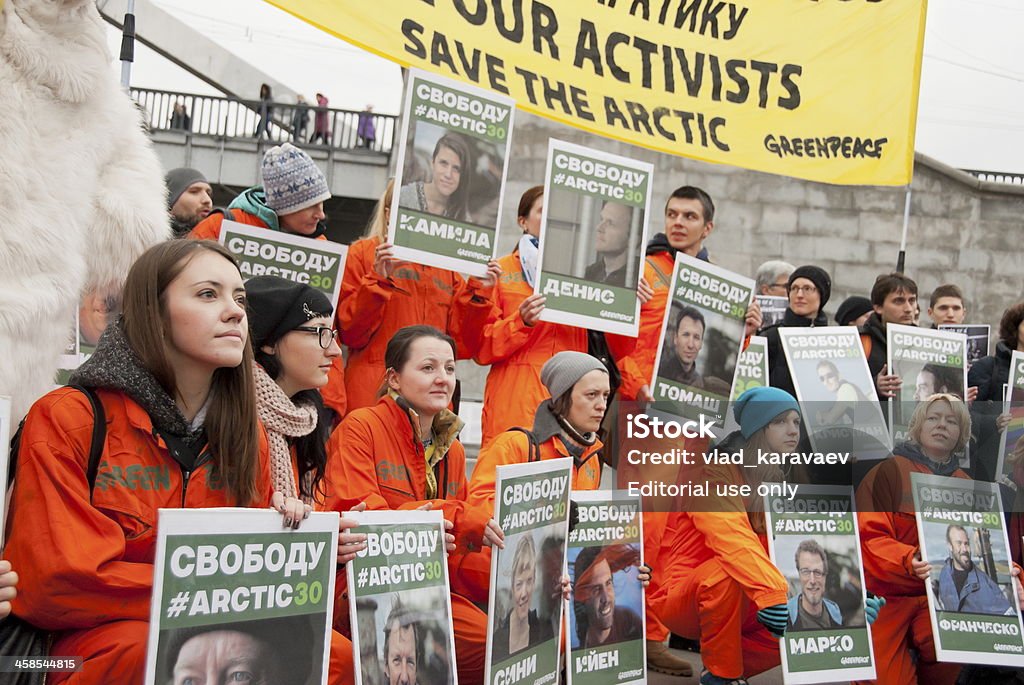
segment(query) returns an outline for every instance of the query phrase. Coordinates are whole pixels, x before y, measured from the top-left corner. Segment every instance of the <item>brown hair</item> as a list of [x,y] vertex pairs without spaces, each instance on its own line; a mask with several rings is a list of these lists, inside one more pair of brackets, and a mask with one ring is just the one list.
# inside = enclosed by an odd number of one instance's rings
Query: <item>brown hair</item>
[[1011,306],[1004,311],[1000,322],[998,335],[1001,342],[1011,350],[1016,350],[1018,346],[1018,330],[1021,323],[1024,319],[1024,302],[1020,302]]
[[938,300],[943,297],[951,297],[959,299],[963,305],[964,298],[962,292],[959,287],[954,284],[946,284],[936,287],[931,294],[929,304],[929,308],[934,308]]
[[529,215],[536,201],[544,195],[544,185],[537,185],[526,190],[522,195],[519,202],[517,216],[520,219],[526,219]]
[[902,273],[894,272],[893,273],[885,274],[878,276],[872,288],[870,298],[873,306],[883,306],[888,295],[901,290],[916,296],[918,293],[918,286],[914,280]]
[[447,148],[458,156],[461,167],[459,186],[448,200],[444,216],[460,221],[465,221],[468,213],[468,204],[470,193],[470,176],[472,172],[472,164],[471,151],[465,137],[458,133],[452,132],[446,132],[437,142],[431,156],[431,163],[435,160],[442,149]]
[[[411,351],[412,344],[417,340],[424,337],[432,337],[448,343],[452,347],[453,356],[458,357],[456,344],[453,338],[435,327],[421,324],[403,327],[396,332],[388,342],[385,351],[385,369],[400,372],[408,361]],[[385,377],[378,392],[378,397],[382,397],[387,393],[388,385]]]
[[[226,248],[214,241],[172,240],[155,245],[140,256],[128,273],[123,292],[123,330],[128,342],[142,363],[173,399],[177,393],[175,371],[165,353],[165,342],[170,334],[164,295],[167,288],[199,252],[204,250],[218,254],[238,268],[236,259]],[[248,338],[243,349],[242,361],[238,366],[219,368],[212,375],[209,406],[205,422],[207,439],[216,473],[238,505],[247,506],[258,500],[256,483],[259,463],[259,434],[252,366],[253,354]]]

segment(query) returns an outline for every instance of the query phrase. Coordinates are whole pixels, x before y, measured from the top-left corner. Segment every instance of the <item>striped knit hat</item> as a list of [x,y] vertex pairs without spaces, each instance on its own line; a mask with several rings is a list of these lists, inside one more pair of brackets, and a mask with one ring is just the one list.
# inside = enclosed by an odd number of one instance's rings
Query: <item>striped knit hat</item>
[[268,150],[263,157],[261,169],[267,206],[280,216],[290,214],[313,206],[330,198],[331,194],[324,175],[309,156],[305,152],[289,143],[284,143]]

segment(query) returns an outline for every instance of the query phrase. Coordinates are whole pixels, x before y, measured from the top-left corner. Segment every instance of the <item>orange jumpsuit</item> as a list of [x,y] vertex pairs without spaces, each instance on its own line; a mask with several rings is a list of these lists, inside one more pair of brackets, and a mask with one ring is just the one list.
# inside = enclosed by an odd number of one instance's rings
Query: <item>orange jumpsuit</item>
[[662,328],[665,310],[669,303],[669,291],[675,260],[673,255],[667,251],[648,255],[645,262],[644,276],[654,291],[653,297],[641,310],[638,339],[634,350],[619,364],[622,380],[620,391],[623,400],[636,400],[641,386],[651,384],[655,360],[662,342],[663,334]]
[[425,324],[436,327],[454,338],[457,344],[459,358],[471,358],[490,311],[489,292],[477,279],[464,280],[460,275],[447,270],[405,262],[398,263],[390,279],[383,278],[373,269],[375,250],[380,241],[373,237],[354,242],[349,248],[337,317],[342,341],[349,349],[346,373],[347,411],[374,405],[384,374],[384,357],[387,343],[398,330],[408,325]]
[[[910,473],[931,473],[927,466],[902,456],[895,455],[871,469],[857,488],[858,521],[867,590],[886,598],[887,603],[872,626],[872,638],[879,682],[896,685],[919,683],[954,683],[961,669],[961,665],[937,662],[927,603],[925,583],[912,572],[911,562],[919,550],[919,539],[910,484]],[[951,476],[968,479],[967,474],[958,468]],[[911,647],[918,651],[917,659],[912,658]]]
[[[682,507],[683,510],[654,518],[651,526],[645,516],[645,539],[661,539],[650,594],[650,603],[667,626],[674,632],[685,637],[700,640],[702,662],[711,672],[723,678],[749,677],[780,664],[779,644],[756,619],[757,610],[787,602],[788,583],[769,558],[766,539],[753,531],[742,501],[721,498],[722,511],[697,511],[700,507]],[[740,466],[708,466],[703,472],[713,489],[716,482],[744,483]]]
[[[325,405],[336,413],[338,417],[345,416],[347,405],[345,383],[344,362],[341,356],[334,358],[328,377],[328,383],[320,391]],[[215,241],[219,240],[222,223],[228,217],[218,212],[209,216],[197,224],[187,236],[191,239],[207,239]],[[230,220],[247,225],[265,228],[269,228],[267,224],[258,217],[254,215],[237,208],[227,210],[230,214]],[[326,236],[320,235],[317,239],[326,240]]]
[[[333,433],[328,443],[328,461],[326,477],[326,509],[343,512],[364,501],[369,509],[415,509],[430,500],[454,526],[456,552],[481,549],[483,529],[492,515],[487,511],[469,506],[467,500],[467,485],[464,447],[453,437],[459,426],[451,413],[445,420],[449,427],[450,444],[444,456],[436,465],[434,471],[437,487],[437,498],[427,500],[426,459],[411,414],[390,396],[384,396],[375,405],[352,411]],[[487,615],[459,594],[451,594],[459,683],[483,683],[487,627]],[[345,626],[345,608],[335,615]],[[340,608],[348,603],[343,601],[336,604]]]
[[[511,427],[530,427],[538,405],[550,395],[540,380],[541,367],[556,353],[565,350],[588,352],[587,329],[539,321],[532,327],[525,324],[519,314],[520,304],[534,292],[526,280],[517,251],[499,259],[502,274],[494,289],[492,300],[494,307],[474,357],[478,364],[491,366],[485,386],[483,407],[481,449],[485,448],[495,439]],[[620,359],[629,354],[636,344],[636,338],[607,334],[606,339],[614,357]]]
[[[212,461],[201,461],[187,477],[154,431],[150,416],[121,391],[98,390],[108,422],[106,441],[91,499],[85,471],[93,427],[92,409],[87,398],[77,390],[61,387],[38,400],[27,416],[21,439],[5,557],[11,561],[21,577],[13,612],[38,627],[55,632],[51,657],[83,656],[85,665],[80,673],[51,673],[47,682],[81,684],[138,683],[143,681],[150,612],[158,508],[234,506],[234,502],[212,476]],[[331,683],[352,683],[352,650],[332,641]],[[268,505],[271,492],[267,443],[262,431],[257,506]]]
[[[497,466],[527,463],[530,459],[530,448],[528,436],[519,431],[509,431],[499,435],[490,445],[481,449],[469,486],[469,504],[493,516]],[[454,555],[451,561],[453,591],[464,595],[479,604],[487,604],[490,575],[490,547],[485,547],[479,551]],[[595,490],[600,486],[601,474],[600,452],[603,444],[598,440],[592,445],[587,447],[580,459],[574,461],[572,472],[572,490]],[[553,420],[540,419],[543,425],[535,425],[533,431],[538,441],[538,452],[540,460],[571,457]]]

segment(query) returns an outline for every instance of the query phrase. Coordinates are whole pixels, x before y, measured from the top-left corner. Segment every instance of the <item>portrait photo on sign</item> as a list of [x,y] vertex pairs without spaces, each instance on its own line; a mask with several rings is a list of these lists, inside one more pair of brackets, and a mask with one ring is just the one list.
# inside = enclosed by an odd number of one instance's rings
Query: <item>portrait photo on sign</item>
[[155,682],[172,684],[202,682],[210,672],[224,674],[224,682],[262,682],[280,685],[315,685],[322,681],[321,667],[323,656],[324,635],[328,628],[325,614],[305,615],[205,625],[162,630],[159,637]]
[[519,652],[555,638],[559,632],[564,536],[558,532],[561,526],[545,526],[506,537],[499,564],[494,605],[491,609],[497,617],[492,648],[492,663],[496,664],[512,657]]
[[399,206],[463,222],[492,227],[496,226],[505,162],[503,149],[494,144],[417,119],[410,127],[401,179],[402,183],[399,193]]
[[952,367],[934,363],[927,363],[915,360],[898,359],[893,362],[894,369],[893,373],[901,377],[902,381],[898,401],[894,399],[892,403],[894,423],[899,426],[908,425],[918,403],[937,393],[954,395],[963,401],[965,393],[965,373],[963,367]]
[[644,600],[642,586],[638,578],[640,551],[638,544],[615,543],[603,546],[572,548],[568,551],[569,574],[573,588],[569,619],[569,640],[572,649],[585,649],[609,645],[630,640],[638,640],[644,637],[643,604]]
[[583,279],[598,284],[635,289],[642,274],[644,249],[643,240],[645,211],[641,208],[570,191],[554,185],[545,199],[547,222],[543,238],[545,242],[542,268],[543,272]]
[[837,629],[842,628],[857,628],[866,626],[864,611],[864,590],[861,584],[861,572],[855,535],[781,535],[774,540],[777,565],[789,584],[788,597],[789,622],[787,632]]
[[415,590],[381,594],[356,600],[360,653],[356,658],[362,685],[396,685],[417,683],[421,685],[446,685],[454,682],[453,655],[451,651],[451,636],[449,632],[448,607],[443,588],[428,588]]
[[1001,530],[966,524],[937,522],[925,520],[923,524],[926,559],[931,563],[930,582],[936,601],[935,607],[939,611],[1000,616],[1017,615],[1017,604],[1012,587],[1011,566],[1007,558],[1006,546]]
[[729,397],[734,376],[739,342],[744,322],[730,319],[719,313],[673,302],[663,337],[661,359],[657,374],[659,378],[665,379],[690,387],[702,389]]

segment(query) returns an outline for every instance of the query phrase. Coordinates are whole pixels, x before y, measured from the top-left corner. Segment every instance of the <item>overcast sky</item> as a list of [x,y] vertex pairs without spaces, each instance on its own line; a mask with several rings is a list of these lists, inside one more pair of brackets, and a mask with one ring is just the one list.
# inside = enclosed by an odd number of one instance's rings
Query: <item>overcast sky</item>
[[[1024,173],[1024,33],[1024,3],[1020,0],[929,0],[917,133],[916,149],[955,167]],[[371,103],[379,113],[397,113],[402,92],[399,67],[322,32],[260,0],[152,0],[159,6],[311,100],[316,90],[329,93],[332,107],[359,109]],[[137,46],[131,84],[135,86],[214,95],[213,89],[142,46]],[[110,28],[110,46],[116,56],[120,45],[119,31]]]

